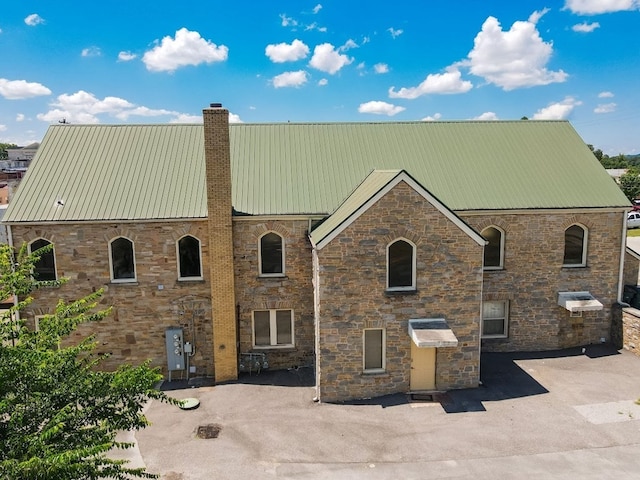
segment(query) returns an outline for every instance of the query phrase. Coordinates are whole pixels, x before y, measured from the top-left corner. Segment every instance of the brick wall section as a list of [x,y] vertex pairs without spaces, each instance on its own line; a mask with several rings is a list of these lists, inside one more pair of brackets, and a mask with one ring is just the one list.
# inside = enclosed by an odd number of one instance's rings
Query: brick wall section
[[[271,369],[288,368],[304,365],[312,365],[314,348],[312,261],[311,246],[307,236],[308,220],[265,220],[244,218],[234,220],[234,242],[236,282],[236,297],[238,306],[240,347],[240,353],[257,352],[266,353]],[[284,349],[273,348],[267,349],[254,349],[252,335],[252,312],[256,310],[271,309],[294,309],[294,331],[295,347]],[[284,237],[285,267],[285,277],[259,277],[258,248],[259,237],[270,230]]]
[[624,308],[622,312],[622,329],[623,333],[622,348],[630,351],[639,356],[640,356],[640,310],[633,308]]
[[[321,250],[317,251],[319,271],[319,330],[318,393],[321,401],[336,401],[409,391],[411,339],[408,334],[408,319],[444,317],[459,340],[458,348],[437,348],[436,369],[436,388],[444,390],[477,386],[479,378],[479,322],[482,285],[482,248],[409,186],[402,181]],[[412,241],[417,246],[417,294],[386,295],[386,246],[400,236]],[[386,332],[386,373],[373,375],[363,374],[363,328],[384,328]]]
[[[32,326],[34,316],[52,313],[59,298],[69,301],[78,299],[102,287],[105,291],[100,303],[100,308],[113,307],[112,315],[97,323],[82,325],[72,338],[76,340],[95,333],[98,346],[96,351],[111,355],[103,367],[113,369],[124,363],[139,364],[149,359],[152,366],[160,367],[166,377],[167,371],[164,334],[167,327],[182,326],[185,332],[185,339],[195,346],[195,354],[190,361],[197,371],[190,376],[213,376],[212,324],[211,319],[207,231],[206,220],[188,222],[88,224],[64,224],[40,226],[12,226],[15,246],[41,238],[54,242],[57,275],[69,279],[68,283],[58,288],[44,288],[34,293],[34,301],[22,315]],[[134,242],[137,279],[136,284],[114,284],[110,282],[109,241],[118,236],[125,236]],[[201,240],[203,281],[178,281],[178,272],[176,242],[187,233]],[[178,371],[173,373],[173,379],[181,375]]]
[[203,110],[208,216],[208,233],[210,249],[210,268],[213,327],[213,342],[215,377],[217,383],[236,379],[238,375],[237,356],[237,336],[234,281],[232,214],[230,148],[228,118],[228,110],[221,108],[209,108]]
[[637,285],[640,268],[640,262],[635,256],[625,252],[624,275],[624,285]]
[[[617,302],[618,268],[620,262],[623,213],[592,212],[578,213],[559,212],[486,215],[459,215],[479,232],[491,224],[500,227],[505,233],[505,258],[503,270],[484,272],[483,300],[510,300],[509,336],[505,339],[485,339],[482,343],[483,351],[531,351],[556,349],[600,342],[601,337],[609,341],[612,311],[612,306]],[[587,268],[563,268],[564,242],[564,230],[575,222],[588,228],[588,251]],[[582,318],[571,318],[569,312],[557,304],[559,291],[590,291],[605,307],[600,311],[583,312]]]

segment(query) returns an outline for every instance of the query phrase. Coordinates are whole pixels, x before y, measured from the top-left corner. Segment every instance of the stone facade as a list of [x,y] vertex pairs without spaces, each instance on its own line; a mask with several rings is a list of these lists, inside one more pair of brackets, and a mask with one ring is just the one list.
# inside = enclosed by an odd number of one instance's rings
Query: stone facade
[[[411,339],[408,334],[408,319],[444,317],[458,339],[458,347],[438,348],[436,355],[436,388],[444,390],[477,386],[479,379],[479,328],[482,288],[482,247],[408,185],[401,182],[324,247],[317,251],[318,289],[318,394],[321,401],[335,401],[410,391]],[[386,246],[398,238],[407,239],[416,246],[416,291],[403,294],[386,292]],[[363,332],[364,328],[383,328],[386,336],[386,367],[383,374],[363,374]]]
[[[529,351],[557,349],[609,340],[612,308],[617,301],[618,287],[618,272],[616,266],[620,264],[622,237],[619,212],[588,211],[577,213],[553,211],[495,215],[463,214],[459,215],[479,232],[489,226],[497,226],[505,232],[504,269],[484,272],[483,300],[509,300],[509,330],[507,338],[482,340],[482,351]],[[587,267],[563,267],[565,229],[574,224],[580,224],[588,230]],[[581,317],[571,317],[569,312],[558,305],[558,291],[588,291],[604,305],[603,310],[583,312]]]
[[640,310],[633,308],[624,308],[622,311],[622,348],[630,351],[639,356],[640,356]]
[[[58,278],[67,277],[69,282],[59,288],[44,288],[34,293],[34,301],[22,315],[33,325],[36,316],[52,313],[59,298],[69,301],[78,299],[101,288],[105,290],[100,303],[101,308],[113,307],[112,314],[97,324],[83,324],[74,335],[74,339],[94,334],[98,345],[97,352],[111,354],[104,367],[112,369],[124,363],[137,364],[149,360],[167,375],[167,361],[165,353],[165,328],[177,326],[184,328],[185,340],[194,344],[195,352],[189,363],[197,369],[192,375],[213,376],[212,328],[207,235],[207,222],[203,221],[93,224],[61,224],[41,226],[12,226],[12,234],[16,247],[43,237],[53,243]],[[133,283],[112,283],[110,278],[109,242],[119,236],[125,236],[134,242],[137,281]],[[203,281],[178,281],[177,241],[186,234],[200,239]]]
[[[234,255],[236,286],[236,297],[239,327],[239,353],[261,352],[266,354],[271,369],[313,365],[314,350],[312,265],[311,245],[307,237],[309,221],[305,219],[293,220],[255,220],[249,217],[238,217],[234,223]],[[253,326],[252,319],[253,311],[267,309],[292,309],[294,316],[294,348],[254,348],[252,333]],[[269,277],[259,275],[259,237],[268,232],[275,232],[284,239],[284,251],[285,267],[283,276]]]

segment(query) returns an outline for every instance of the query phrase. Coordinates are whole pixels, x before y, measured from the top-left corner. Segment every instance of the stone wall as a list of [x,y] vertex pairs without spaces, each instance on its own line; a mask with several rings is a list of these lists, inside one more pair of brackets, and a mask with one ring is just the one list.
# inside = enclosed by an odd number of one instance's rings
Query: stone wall
[[[535,211],[530,213],[491,215],[472,215],[464,212],[459,215],[479,232],[491,224],[500,227],[505,233],[504,269],[484,272],[483,300],[510,300],[509,338],[482,340],[483,351],[530,351],[555,349],[600,342],[602,338],[609,341],[612,307],[617,302],[618,274],[621,250],[623,213],[590,211],[582,213],[556,212],[540,213]],[[576,268],[562,267],[564,251],[564,230],[575,222],[588,228],[588,255],[586,267]],[[559,291],[588,291],[604,305],[601,311],[583,312],[582,317],[571,317],[569,312],[557,304]]]
[[[319,332],[318,392],[321,401],[333,401],[376,396],[410,390],[410,373],[411,339],[408,334],[408,320],[418,318],[445,318],[459,341],[458,347],[436,349],[436,388],[443,390],[477,386],[479,378],[479,322],[482,285],[482,247],[408,185],[402,181],[317,253],[319,276],[318,310]],[[386,246],[401,236],[417,245],[417,292],[402,294],[386,292]],[[386,370],[380,374],[363,374],[363,332],[364,328],[384,328],[386,333]]]
[[624,308],[622,311],[622,331],[623,335],[622,342],[622,348],[630,351],[639,356],[640,356],[640,310],[633,308]]
[[[314,342],[313,309],[312,264],[311,246],[307,236],[308,220],[264,220],[247,217],[239,217],[234,222],[234,255],[236,286],[235,285],[239,324],[240,353],[258,352],[266,353],[270,368],[274,369],[294,367],[313,364]],[[292,309],[294,313],[294,348],[254,348],[252,334],[252,311],[265,309]],[[270,230],[284,237],[285,272],[281,277],[263,277],[259,276],[258,253],[259,237]]]
[[[111,354],[104,367],[115,368],[123,363],[138,364],[149,359],[152,366],[158,366],[167,375],[164,332],[167,327],[180,326],[184,328],[186,341],[190,341],[195,347],[195,355],[189,360],[196,370],[191,376],[213,376],[212,324],[210,298],[207,229],[207,220],[184,222],[76,224],[64,224],[41,226],[12,226],[15,246],[43,237],[54,244],[58,277],[68,277],[68,283],[58,288],[44,288],[34,293],[35,300],[23,314],[32,325],[36,315],[52,313],[58,299],[75,300],[101,288],[105,291],[100,303],[101,308],[113,306],[113,313],[99,323],[82,325],[74,335],[75,339],[95,334],[98,345],[97,352]],[[134,242],[137,283],[110,283],[109,241],[122,234]],[[200,239],[203,281],[178,281],[178,271],[176,241],[186,233]],[[172,378],[179,378],[181,371],[175,371]]]
[[624,275],[623,279],[624,285],[638,285],[639,283],[638,279],[640,270],[640,261],[636,256],[626,252],[625,254],[624,271]]

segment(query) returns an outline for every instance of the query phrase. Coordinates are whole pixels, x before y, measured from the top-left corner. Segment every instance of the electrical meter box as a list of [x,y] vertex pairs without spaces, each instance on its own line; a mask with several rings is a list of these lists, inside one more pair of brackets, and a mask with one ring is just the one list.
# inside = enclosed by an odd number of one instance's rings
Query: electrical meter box
[[166,349],[167,357],[167,363],[169,372],[173,370],[185,370],[185,356],[183,329],[178,327],[170,327],[165,330]]

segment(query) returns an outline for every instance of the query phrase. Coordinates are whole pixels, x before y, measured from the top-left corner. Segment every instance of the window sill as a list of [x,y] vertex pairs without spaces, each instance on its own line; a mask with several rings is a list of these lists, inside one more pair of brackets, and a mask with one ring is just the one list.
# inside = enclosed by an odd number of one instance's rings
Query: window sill
[[184,277],[182,278],[178,278],[178,282],[193,283],[204,283],[204,278],[202,277]]
[[388,296],[395,296],[412,295],[416,295],[419,291],[416,289],[397,290],[393,289],[386,289],[385,291],[385,295]]
[[388,376],[388,372],[386,370],[382,369],[377,369],[373,370],[366,370],[362,371],[361,375],[366,377],[377,376]]
[[508,335],[490,335],[488,336],[481,336],[481,340],[487,340],[504,339],[508,339]]
[[587,265],[581,264],[577,264],[573,265],[569,264],[563,264],[562,267],[562,269],[574,269],[587,268]]
[[260,279],[277,279],[288,278],[286,274],[259,274],[257,278]]
[[262,346],[253,346],[253,350],[258,351],[272,350],[283,351],[296,351],[295,345],[288,344],[290,345],[284,345]]
[[483,270],[483,272],[497,272],[504,271],[504,267],[484,267]]
[[135,286],[139,285],[138,281],[137,280],[131,281],[123,281],[111,280],[110,284],[112,285],[119,286]]

